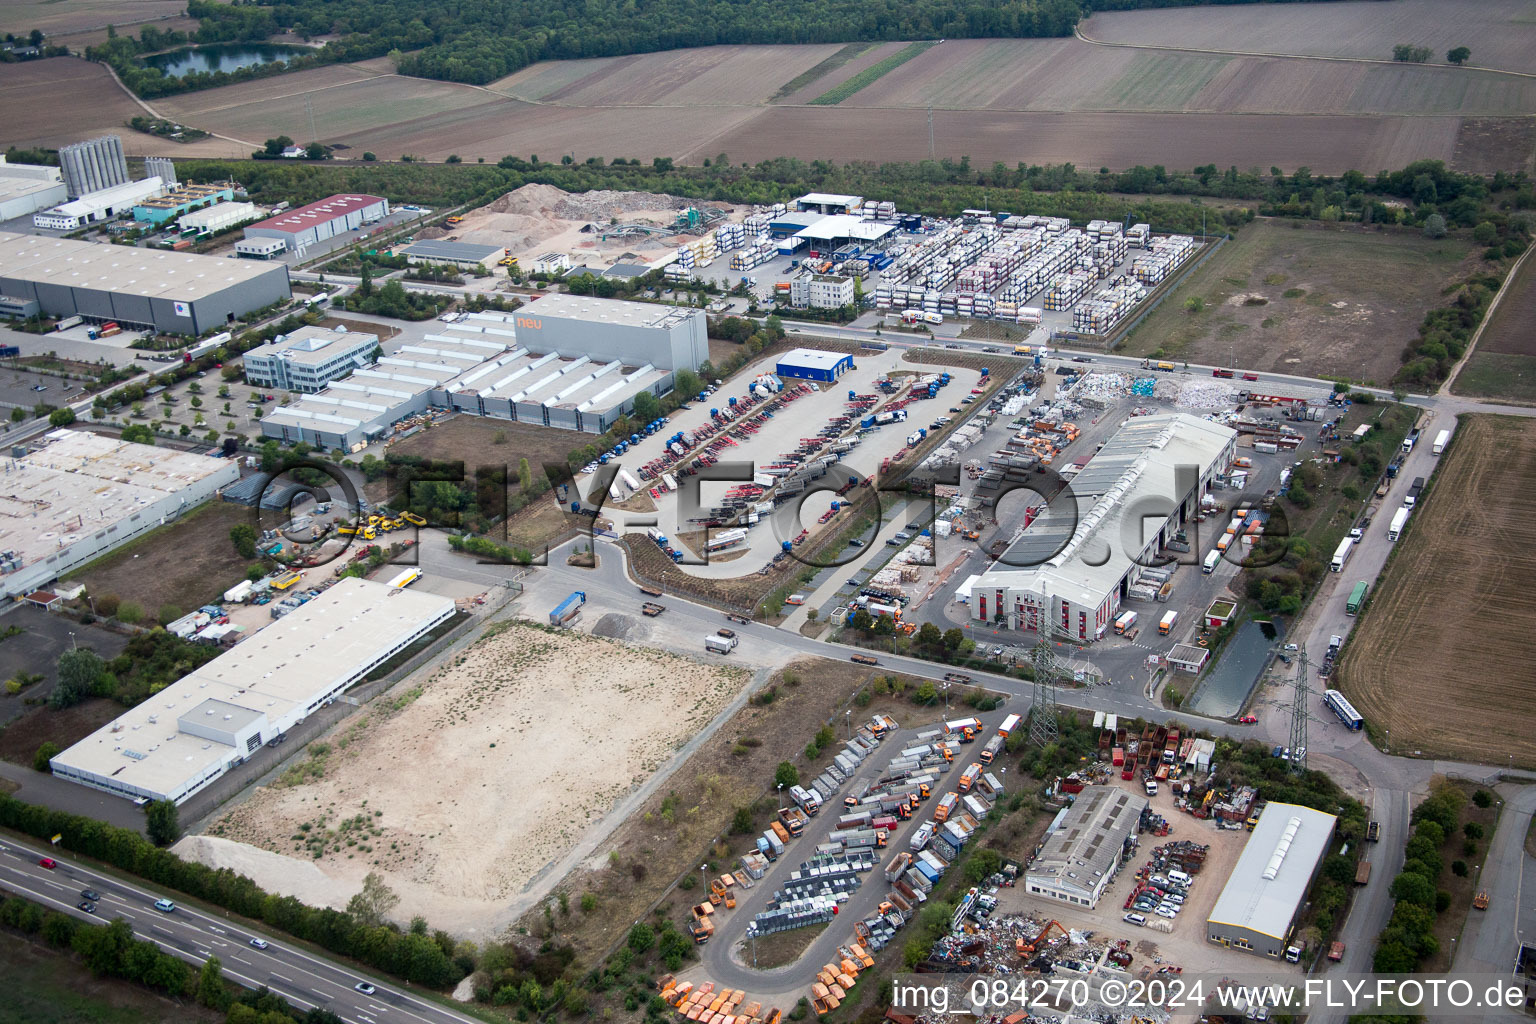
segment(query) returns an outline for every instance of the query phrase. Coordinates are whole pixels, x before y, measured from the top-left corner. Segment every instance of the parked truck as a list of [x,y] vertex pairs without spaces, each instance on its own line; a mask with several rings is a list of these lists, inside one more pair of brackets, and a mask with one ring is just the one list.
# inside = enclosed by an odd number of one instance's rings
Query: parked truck
[[1451,433],[1450,429],[1440,430],[1433,441],[1432,452],[1435,456],[1443,453],[1448,443]]
[[585,592],[576,591],[572,593],[550,612],[550,624],[556,626],[565,626],[578,616],[587,599]]
[[778,815],[781,823],[791,836],[799,836],[803,833],[807,820],[805,813],[798,808],[792,807],[788,808],[779,808]]
[[1395,512],[1388,528],[1387,537],[1389,541],[1395,542],[1399,539],[1409,517],[1411,509],[1407,506],[1402,506]]
[[1425,478],[1421,476],[1414,479],[1405,498],[1404,504],[1409,507],[1414,506],[1422,492],[1425,482]]
[[738,639],[734,637],[725,637],[717,635],[710,635],[704,638],[704,646],[707,651],[724,655],[732,652],[738,644]]
[[666,610],[664,605],[657,603],[648,601],[642,603],[642,614],[648,617],[654,617],[658,616]]

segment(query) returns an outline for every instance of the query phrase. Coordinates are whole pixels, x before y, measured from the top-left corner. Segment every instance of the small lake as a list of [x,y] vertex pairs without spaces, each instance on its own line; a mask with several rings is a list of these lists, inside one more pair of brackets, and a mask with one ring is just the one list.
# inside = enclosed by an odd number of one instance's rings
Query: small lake
[[1238,713],[1271,657],[1271,648],[1281,637],[1275,625],[1250,619],[1244,622],[1227,642],[1216,665],[1199,684],[1192,703],[1186,705],[1187,710],[1213,717],[1230,717]]
[[249,66],[286,61],[294,57],[314,52],[306,48],[286,45],[258,43],[228,43],[185,48],[145,57],[143,62],[161,70],[171,77],[181,77],[191,72],[232,71]]

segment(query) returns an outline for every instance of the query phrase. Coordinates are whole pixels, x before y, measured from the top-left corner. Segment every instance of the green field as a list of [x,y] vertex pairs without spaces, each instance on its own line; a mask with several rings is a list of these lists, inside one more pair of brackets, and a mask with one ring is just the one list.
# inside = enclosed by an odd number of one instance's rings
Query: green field
[[1471,397],[1491,398],[1523,404],[1536,404],[1536,357],[1517,354],[1486,352],[1479,347],[1469,358],[1456,378],[1452,389],[1454,393]]
[[56,952],[39,943],[0,930],[0,991],[5,992],[0,1018],[8,1024],[210,1024],[224,1019],[222,1015],[188,1002],[184,1004],[123,981],[95,977],[69,954]]
[[911,60],[936,44],[932,41],[911,44],[895,54],[880,61],[809,102],[813,105],[837,105],[901,65]]
[[[1426,311],[1443,303],[1442,288],[1466,275],[1470,246],[1456,239],[1426,240],[1417,232],[1382,232],[1358,228],[1301,227],[1297,222],[1259,221],[1247,226],[1202,265],[1125,340],[1122,352],[1241,369],[1338,377],[1381,384],[1391,380]],[[1198,300],[1198,311],[1189,309],[1190,300]]]

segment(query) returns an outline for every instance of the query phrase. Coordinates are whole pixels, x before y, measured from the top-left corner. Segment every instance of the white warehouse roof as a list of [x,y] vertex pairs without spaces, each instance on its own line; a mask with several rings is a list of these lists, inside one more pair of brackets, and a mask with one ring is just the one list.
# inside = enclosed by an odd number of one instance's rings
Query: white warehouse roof
[[1306,893],[1317,865],[1326,852],[1337,820],[1335,816],[1298,805],[1272,802],[1266,806],[1207,921],[1252,931],[1284,940]]
[[798,232],[795,237],[815,241],[847,238],[860,241],[875,241],[895,231],[894,224],[863,220],[860,216],[847,214],[826,215]]
[[832,371],[842,362],[850,358],[849,354],[801,348],[785,354],[776,361],[779,364],[785,364],[812,369]]

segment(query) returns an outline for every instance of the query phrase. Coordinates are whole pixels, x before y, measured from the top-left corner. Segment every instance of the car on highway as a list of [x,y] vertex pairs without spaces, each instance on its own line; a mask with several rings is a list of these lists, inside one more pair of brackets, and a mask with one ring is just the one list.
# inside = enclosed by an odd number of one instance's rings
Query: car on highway
[[31,387],[34,392],[43,392],[48,390],[48,386],[39,384]]
[[48,869],[54,869],[58,866],[55,860],[47,857],[43,857],[38,860],[38,864],[42,867]]
[[1257,720],[1257,717],[1253,715],[1243,715],[1238,720],[1238,724],[1256,724]]
[[251,938],[248,944],[252,947],[259,950],[265,950],[269,947],[269,943],[260,938]]
[[376,990],[374,986],[366,982],[359,982],[354,985],[354,989],[359,992],[366,995],[370,995],[374,994]]
[[154,909],[163,913],[169,913],[174,912],[176,908],[173,901],[166,899],[160,899],[155,901],[154,905]]
[[1072,358],[1072,362],[1084,363],[1088,363],[1092,362],[1091,357],[1081,356],[1076,356]]
[[88,914],[94,914],[96,911],[96,903],[87,900],[83,900],[77,905],[79,909]]
[[88,901],[99,901],[101,897],[93,890],[88,888],[81,891],[80,894],[81,898]]

